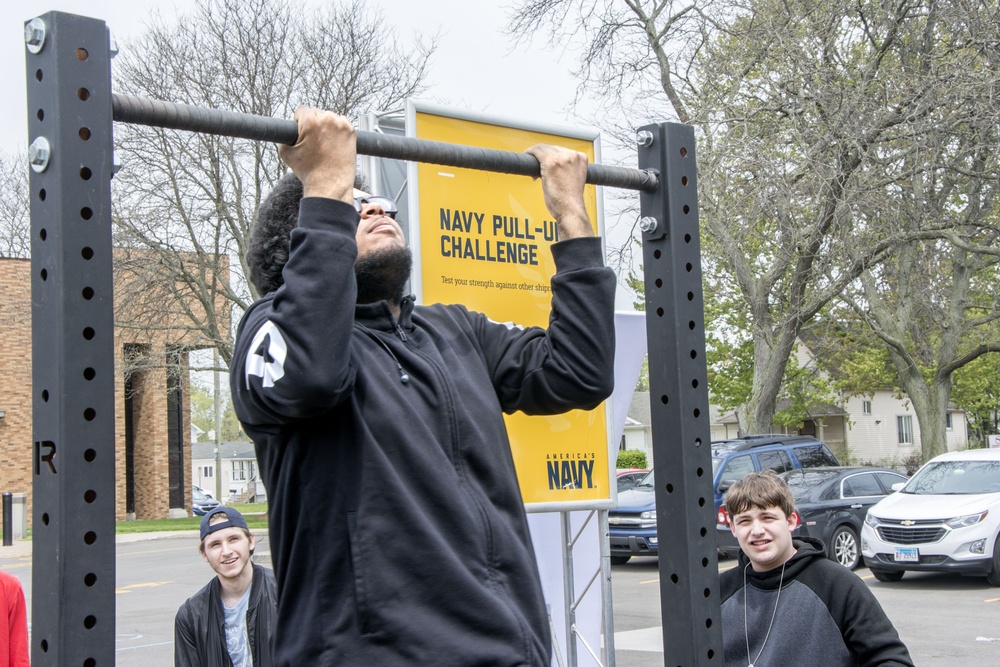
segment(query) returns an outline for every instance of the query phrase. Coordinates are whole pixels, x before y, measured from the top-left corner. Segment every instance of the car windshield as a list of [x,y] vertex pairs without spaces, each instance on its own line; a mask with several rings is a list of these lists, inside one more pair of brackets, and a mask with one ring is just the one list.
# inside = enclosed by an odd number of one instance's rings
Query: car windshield
[[203,501],[207,500],[207,496],[198,489],[192,489],[192,501]]
[[723,459],[719,457],[712,457],[712,478],[715,479],[718,473],[720,467],[723,461]]
[[654,487],[654,472],[650,471],[647,475],[640,480],[635,486],[640,487]]
[[927,495],[932,494],[965,495],[1000,492],[1000,461],[976,461],[962,460],[933,462],[921,469],[906,485],[901,491],[905,493]]

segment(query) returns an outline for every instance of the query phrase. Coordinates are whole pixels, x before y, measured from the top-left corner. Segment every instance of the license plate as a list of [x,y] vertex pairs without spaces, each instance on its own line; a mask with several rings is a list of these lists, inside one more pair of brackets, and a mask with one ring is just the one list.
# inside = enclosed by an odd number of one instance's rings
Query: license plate
[[917,548],[895,548],[895,556],[894,560],[897,562],[919,562],[919,554]]

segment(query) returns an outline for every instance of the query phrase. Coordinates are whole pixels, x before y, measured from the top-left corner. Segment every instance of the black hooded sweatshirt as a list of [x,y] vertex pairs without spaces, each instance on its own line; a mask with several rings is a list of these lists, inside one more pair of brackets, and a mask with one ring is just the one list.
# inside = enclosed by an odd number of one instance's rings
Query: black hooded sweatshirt
[[[889,619],[865,583],[851,571],[827,558],[822,542],[813,538],[793,539],[797,551],[786,563],[782,577],[780,566],[764,573],[755,573],[746,555],[740,551],[738,566],[721,574],[722,618],[725,667],[746,667],[750,662],[759,667],[805,665],[812,667],[914,667],[909,654]],[[781,580],[780,598],[777,592]]]
[[548,329],[508,327],[457,305],[416,306],[406,297],[397,320],[385,302],[357,306],[354,269],[358,215],[349,204],[327,199],[304,198],[280,289],[253,304],[239,326],[230,380],[236,411],[254,443],[269,499],[270,545],[280,594],[276,657],[278,666],[371,665],[546,666],[551,662],[549,623],[502,413],[551,414],[594,407],[612,393],[613,375],[615,276],[604,264],[598,238],[570,239],[551,246],[558,272],[551,280],[552,310]]

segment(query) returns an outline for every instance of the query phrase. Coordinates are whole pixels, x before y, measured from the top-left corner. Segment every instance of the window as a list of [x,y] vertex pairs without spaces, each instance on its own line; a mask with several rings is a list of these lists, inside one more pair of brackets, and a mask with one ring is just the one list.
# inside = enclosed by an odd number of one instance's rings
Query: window
[[246,464],[247,462],[243,460],[234,460],[232,463],[233,474],[232,475],[232,480],[246,480],[247,478]]
[[782,451],[758,452],[757,457],[761,470],[772,470],[779,473],[788,471],[792,469],[791,461],[788,455]]
[[907,481],[907,477],[895,473],[877,472],[876,475],[881,482],[887,494],[893,492],[892,485],[899,483],[904,483]]
[[214,477],[214,466],[204,466],[202,469],[202,477]]
[[720,478],[720,485],[730,485],[740,479],[747,474],[754,471],[754,464],[749,454],[732,458],[723,471]]
[[872,415],[872,403],[869,399],[862,402],[863,414],[866,415]]
[[897,416],[898,445],[908,445],[913,444],[913,436],[912,417],[908,415]]
[[811,445],[796,447],[793,450],[803,468],[826,466],[836,466],[840,464],[824,445],[818,444],[816,445]]
[[884,495],[882,490],[877,480],[873,474],[869,473],[863,473],[846,478],[843,482],[843,498],[879,496]]
[[946,430],[951,431],[953,428],[952,413],[946,413]]

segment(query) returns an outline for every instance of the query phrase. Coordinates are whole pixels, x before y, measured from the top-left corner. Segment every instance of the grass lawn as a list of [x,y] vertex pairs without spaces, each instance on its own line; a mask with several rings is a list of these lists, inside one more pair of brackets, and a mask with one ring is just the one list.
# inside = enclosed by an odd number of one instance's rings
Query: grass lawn
[[[192,517],[172,519],[153,519],[116,522],[116,533],[122,534],[165,531],[198,530],[202,517],[197,515]],[[266,529],[268,525],[266,515],[267,503],[255,503],[257,504],[234,505],[232,506],[244,515],[251,530]]]

